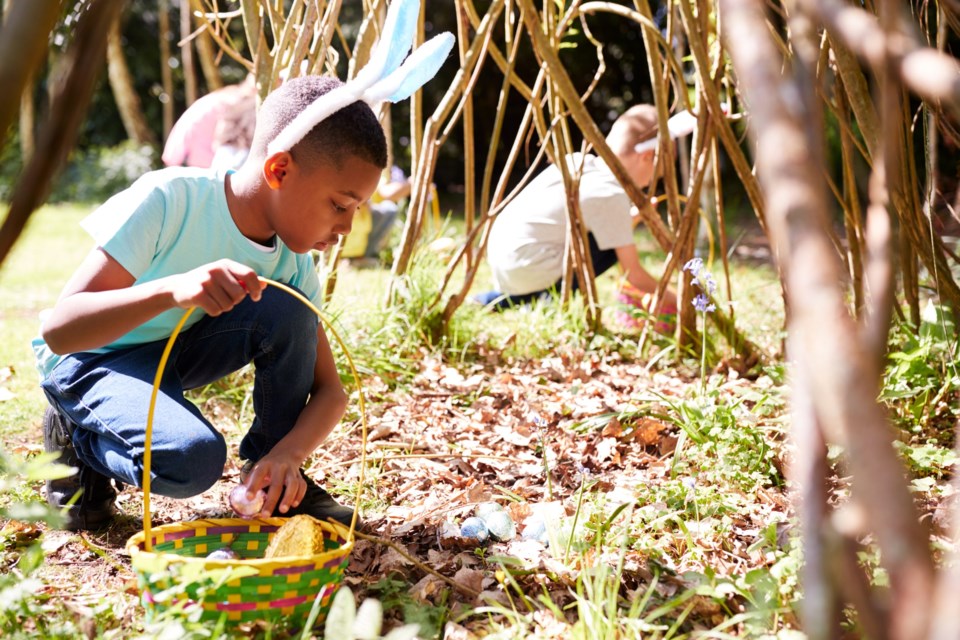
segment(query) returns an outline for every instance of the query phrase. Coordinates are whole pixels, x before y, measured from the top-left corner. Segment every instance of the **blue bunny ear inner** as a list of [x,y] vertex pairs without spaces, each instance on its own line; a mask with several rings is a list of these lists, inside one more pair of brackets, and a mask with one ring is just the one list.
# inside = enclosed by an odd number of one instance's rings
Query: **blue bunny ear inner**
[[389,6],[382,32],[367,64],[357,75],[357,80],[369,85],[380,80],[398,68],[409,51],[413,43],[420,11],[421,0],[393,0]]
[[434,76],[447,58],[455,41],[454,36],[447,31],[436,36],[416,49],[398,69],[365,92],[365,96],[372,102],[388,101],[397,102],[411,95]]
[[390,7],[392,11],[397,6],[395,24],[389,25],[389,15],[380,41],[386,41],[389,46],[381,78],[391,73],[399,67],[412,47],[416,32],[421,5],[420,0],[394,0]]

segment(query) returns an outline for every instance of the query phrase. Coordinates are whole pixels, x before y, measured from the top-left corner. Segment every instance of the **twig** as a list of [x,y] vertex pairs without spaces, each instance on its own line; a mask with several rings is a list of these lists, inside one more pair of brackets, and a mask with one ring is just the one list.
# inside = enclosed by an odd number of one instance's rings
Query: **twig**
[[354,534],[357,538],[387,546],[395,551],[419,569],[442,580],[456,590],[473,598],[479,598],[480,592],[460,584],[445,576],[429,566],[421,562],[411,555],[398,544],[388,539],[355,531]]
[[[414,454],[390,455],[389,460],[405,459],[412,458],[431,459],[454,458],[468,458],[487,459],[505,461],[520,463],[535,463],[535,461],[518,459],[513,457],[483,454],[461,454],[457,453],[441,454]],[[349,466],[359,461],[356,458],[350,460],[334,462],[326,465],[321,465],[321,468],[327,468],[345,466]],[[379,458],[382,460],[387,460],[387,458]]]
[[130,568],[116,561],[108,552],[105,548],[101,547],[88,538],[86,533],[79,531],[78,536],[82,543],[91,551],[103,559],[114,568],[119,571],[125,572],[129,572]]

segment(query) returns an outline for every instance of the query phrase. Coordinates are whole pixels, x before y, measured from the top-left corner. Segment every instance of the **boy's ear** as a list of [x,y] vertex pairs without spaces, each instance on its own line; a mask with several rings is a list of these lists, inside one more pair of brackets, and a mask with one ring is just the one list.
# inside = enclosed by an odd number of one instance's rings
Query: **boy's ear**
[[288,151],[280,151],[269,156],[264,160],[263,169],[263,176],[268,186],[272,189],[279,189],[290,173],[294,165],[293,159]]

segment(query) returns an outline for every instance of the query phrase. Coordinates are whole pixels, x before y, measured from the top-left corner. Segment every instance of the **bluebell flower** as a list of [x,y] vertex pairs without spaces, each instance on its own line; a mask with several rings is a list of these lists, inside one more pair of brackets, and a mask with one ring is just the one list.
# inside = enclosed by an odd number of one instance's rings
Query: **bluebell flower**
[[706,313],[716,311],[716,306],[710,302],[710,299],[705,295],[701,293],[694,297],[692,304],[698,311]]
[[701,312],[712,312],[716,310],[716,306],[710,303],[710,299],[707,295],[713,295],[717,288],[717,284],[711,273],[704,266],[703,261],[699,256],[691,259],[684,265],[683,270],[692,274],[691,284],[695,285],[708,294],[701,293],[696,296],[692,302],[696,309]]
[[683,271],[687,271],[691,273],[695,278],[699,275],[703,268],[703,262],[701,258],[695,257],[688,261],[683,267]]
[[717,286],[715,281],[712,275],[708,271],[705,276],[705,280],[704,284],[706,289],[709,294],[713,294],[716,290]]

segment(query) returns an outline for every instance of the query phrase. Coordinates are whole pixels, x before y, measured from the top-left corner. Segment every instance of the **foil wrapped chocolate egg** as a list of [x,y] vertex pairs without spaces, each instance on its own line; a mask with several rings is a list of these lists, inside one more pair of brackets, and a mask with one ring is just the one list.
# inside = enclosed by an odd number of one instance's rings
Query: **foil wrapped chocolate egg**
[[207,555],[205,559],[212,560],[239,560],[240,558],[239,554],[229,547],[224,547],[216,550]]
[[464,538],[472,538],[482,543],[488,538],[489,534],[488,528],[483,520],[477,517],[468,517],[462,523],[460,529],[460,536]]
[[241,484],[235,487],[229,494],[229,503],[232,509],[242,518],[251,518],[258,514],[262,509],[266,498],[266,494],[262,489],[257,491],[253,499],[249,499],[246,486]]
[[478,505],[475,511],[475,515],[483,520],[490,514],[498,512],[502,512],[505,510],[503,506],[495,502],[489,502]]
[[506,511],[494,511],[487,514],[482,519],[488,530],[490,536],[493,540],[503,542],[512,540],[515,536],[516,532],[516,525]]

